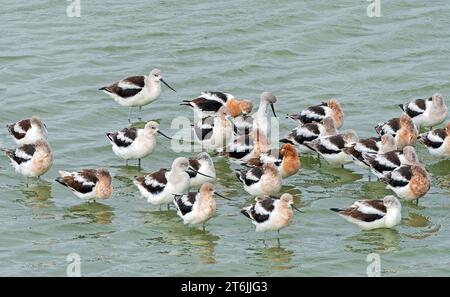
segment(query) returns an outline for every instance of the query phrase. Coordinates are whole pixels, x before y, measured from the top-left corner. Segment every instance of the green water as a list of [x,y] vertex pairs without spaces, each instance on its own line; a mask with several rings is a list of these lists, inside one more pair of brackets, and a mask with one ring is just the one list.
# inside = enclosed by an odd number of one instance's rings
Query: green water
[[[243,1],[228,1],[222,4],[203,0],[187,3],[163,1],[81,1],[81,18],[66,17],[66,1],[0,1],[0,121],[1,125],[37,114],[45,119],[55,159],[54,166],[41,183],[33,182],[27,187],[23,178],[15,174],[4,155],[0,155],[0,275],[65,276],[67,254],[78,253],[81,257],[81,273],[85,276],[151,275],[156,276],[365,276],[367,267],[366,256],[377,252],[381,258],[381,274],[388,276],[450,275],[450,161],[431,157],[421,145],[416,146],[432,177],[432,188],[417,206],[403,202],[403,222],[394,229],[362,232],[327,209],[344,206],[362,197],[380,198],[389,193],[380,182],[368,181],[367,171],[351,164],[345,169],[333,168],[302,155],[303,168],[301,173],[285,180],[283,191],[294,192],[297,205],[303,208],[304,214],[295,213],[293,224],[281,232],[281,246],[272,234],[256,234],[253,226],[238,210],[252,201],[236,180],[228,160],[215,158],[218,174],[218,188],[234,201],[217,200],[219,214],[209,222],[206,232],[182,225],[174,211],[159,211],[140,198],[131,180],[140,173],[136,167],[127,168],[112,152],[103,133],[127,127],[127,110],[96,89],[127,75],[147,74],[154,67],[162,69],[164,77],[177,91],[163,90],[160,100],[144,108],[144,119],[160,119],[162,130],[171,135],[170,120],[179,115],[191,116],[191,112],[177,104],[182,100],[191,98],[208,89],[228,91],[242,98],[250,98],[256,103],[261,91],[270,90],[278,97],[277,110],[280,115],[293,112],[334,96],[343,103],[346,119],[344,128],[354,128],[362,136],[372,136],[375,123],[400,115],[397,104],[415,97],[428,96],[438,91],[450,100],[449,33],[450,5],[448,1],[381,1],[381,18],[369,18],[366,14],[367,1],[258,1],[258,5]],[[113,176],[114,198],[99,204],[86,204],[53,181],[59,170],[102,166],[109,168]],[[143,162],[144,172],[150,172],[169,165],[174,158],[185,154],[172,152],[167,141],[160,138],[156,151]],[[0,131],[0,147],[15,146],[3,127]],[[281,134],[285,134],[296,125],[280,116]]]

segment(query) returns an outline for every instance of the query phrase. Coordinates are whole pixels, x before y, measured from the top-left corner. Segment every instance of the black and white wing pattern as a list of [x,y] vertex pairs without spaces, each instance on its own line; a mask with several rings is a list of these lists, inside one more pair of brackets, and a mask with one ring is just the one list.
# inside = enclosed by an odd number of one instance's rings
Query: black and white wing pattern
[[275,208],[275,204],[277,200],[275,197],[265,196],[267,197],[256,197],[256,203],[242,209],[240,212],[253,221],[257,223],[263,223],[269,220],[270,215]]
[[349,207],[347,208],[331,208],[330,210],[334,211],[345,217],[348,217],[356,221],[367,222],[373,222],[382,219],[386,214],[387,210],[383,203],[383,200],[359,200]]
[[138,130],[135,128],[126,128],[118,132],[112,133],[106,133],[107,136],[111,143],[119,147],[127,147],[133,143],[136,138],[138,134]]
[[138,177],[134,180],[141,185],[146,191],[154,195],[156,195],[164,191],[166,184],[167,186],[167,182],[166,173],[170,170],[166,169],[160,169],[159,171],[139,177]]
[[109,93],[114,94],[124,99],[132,97],[136,95],[141,92],[145,85],[145,76],[133,76],[121,80],[115,83],[105,87],[99,89]]
[[426,147],[434,149],[438,149],[439,148],[443,145],[445,140],[447,136],[447,131],[443,128],[439,128],[441,129],[435,129],[426,133],[420,135],[419,141],[423,143]]
[[363,153],[376,154],[379,150],[379,144],[382,138],[378,137],[372,137],[370,138],[362,139],[358,142],[343,150],[348,154],[351,155],[353,159],[360,161],[364,163]]
[[13,137],[14,139],[19,140],[23,139],[26,135],[27,131],[31,128],[31,121],[30,119],[26,119],[15,123],[7,125],[8,130]]
[[385,176],[380,179],[382,181],[388,184],[394,188],[402,188],[408,185],[412,177],[412,166],[408,165],[403,165],[399,167],[390,172],[386,173]]
[[60,171],[61,176],[56,179],[57,182],[69,188],[73,191],[77,192],[81,194],[85,194],[89,193],[93,191],[98,181],[97,174],[97,170],[93,169],[85,169],[78,172],[70,172]]
[[199,194],[199,192],[189,192],[188,194],[184,195],[174,195],[174,203],[178,210],[181,214],[183,216],[191,212]]
[[256,183],[258,183],[264,173],[263,168],[261,167],[255,167],[248,170],[236,170],[235,173],[239,180],[247,186],[250,186]]
[[212,137],[213,133],[214,125],[214,121],[215,117],[211,116],[209,116],[200,120],[195,124],[193,128],[196,139],[201,142],[207,140],[208,140]]
[[201,95],[191,100],[183,100],[183,103],[180,105],[185,105],[191,107],[191,108],[200,110],[204,112],[209,112],[214,113],[218,111],[221,107],[225,105],[228,100],[234,96],[227,93],[218,92],[206,91],[201,93]]
[[331,155],[340,153],[341,151],[345,146],[345,142],[342,135],[340,133],[339,135],[335,135],[326,137],[319,138],[309,144],[305,144],[305,145],[318,152],[325,155]]
[[401,127],[400,122],[400,118],[394,118],[386,122],[380,123],[375,127],[375,131],[381,136],[385,134],[392,134],[393,137],[395,137],[398,130],[400,130]]
[[289,115],[288,117],[294,120],[300,121],[302,123],[307,124],[305,123],[321,122],[326,115],[330,112],[330,108],[326,105],[328,104],[324,102],[322,104],[309,107],[301,112],[300,114]]
[[23,165],[24,163],[29,162],[31,161],[36,150],[36,148],[34,144],[26,144],[14,150],[8,149],[4,150],[6,154],[11,160],[12,161],[19,165]]
[[366,163],[374,170],[379,173],[388,172],[393,170],[398,167],[402,164],[400,157],[403,152],[399,150],[393,151],[383,154],[363,153],[363,157]]
[[[410,102],[403,104],[399,104],[400,108],[410,117],[413,118],[418,116],[424,113],[426,109],[426,100],[424,99],[417,99]],[[428,99],[432,101],[432,98]]]
[[320,136],[320,129],[318,125],[322,125],[318,123],[308,123],[297,127],[297,128],[293,129],[290,133],[286,138],[281,140],[281,142],[295,144],[295,143],[300,144],[308,143],[316,139]]

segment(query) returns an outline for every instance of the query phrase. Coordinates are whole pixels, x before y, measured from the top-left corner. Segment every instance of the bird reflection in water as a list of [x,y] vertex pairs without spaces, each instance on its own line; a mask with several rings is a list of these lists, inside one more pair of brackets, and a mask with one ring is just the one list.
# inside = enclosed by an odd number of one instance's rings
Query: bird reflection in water
[[[401,234],[407,237],[417,239],[423,239],[436,234],[441,228],[441,224],[435,224],[430,221],[430,218],[421,214],[413,212],[410,212],[407,218],[403,219],[403,224],[411,228],[408,228],[408,232],[410,230],[417,231],[413,233],[403,233]],[[412,229],[412,228],[416,228],[417,229]]]
[[48,208],[54,205],[52,198],[51,200],[52,195],[52,191],[51,184],[45,181],[41,181],[40,183],[33,185],[29,185],[28,187],[24,187],[22,190],[23,195],[25,196],[27,200],[31,202],[34,208]]
[[293,250],[287,249],[280,246],[276,246],[274,247],[268,247],[257,249],[255,253],[257,258],[261,259],[261,263],[268,263],[270,271],[285,271],[293,268],[298,267],[298,264],[295,265],[291,262],[295,254]]
[[401,234],[395,229],[373,229],[375,230],[364,231],[352,236],[346,238],[345,240],[347,243],[345,245],[347,250],[357,253],[367,254],[372,253],[386,253],[394,251],[399,249]]
[[73,206],[68,209],[69,213],[65,215],[65,219],[68,217],[78,219],[85,219],[86,221],[81,223],[84,223],[111,224],[114,216],[113,208],[110,206],[96,202],[87,202],[74,206]]

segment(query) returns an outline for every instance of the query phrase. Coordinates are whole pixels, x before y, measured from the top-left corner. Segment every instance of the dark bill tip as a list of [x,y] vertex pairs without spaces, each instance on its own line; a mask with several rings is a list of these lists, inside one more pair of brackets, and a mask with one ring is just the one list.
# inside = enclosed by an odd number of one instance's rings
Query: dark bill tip
[[173,91],[176,92],[176,90],[174,89],[161,78],[160,81],[162,82],[169,88]]

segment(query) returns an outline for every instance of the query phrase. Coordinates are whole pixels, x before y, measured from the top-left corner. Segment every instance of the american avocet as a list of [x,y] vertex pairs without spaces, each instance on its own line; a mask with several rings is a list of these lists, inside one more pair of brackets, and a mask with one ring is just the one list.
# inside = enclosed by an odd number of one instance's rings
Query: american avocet
[[397,198],[391,195],[389,195],[380,200],[360,200],[354,203],[348,208],[332,208],[329,210],[335,211],[349,222],[356,224],[363,230],[370,230],[380,228],[391,228],[397,225],[401,222],[401,205]]
[[391,172],[389,172],[379,180],[386,183],[388,188],[395,192],[397,196],[406,200],[417,200],[422,197],[427,193],[430,188],[430,177],[428,173],[424,167],[418,164],[413,165],[403,165],[395,169]]
[[229,200],[227,198],[216,192],[215,192],[213,184],[208,182],[203,184],[198,192],[190,192],[184,195],[174,195],[173,201],[177,209],[177,213],[179,217],[183,219],[184,224],[188,224],[192,225],[203,224],[203,231],[205,228],[205,223],[215,215],[216,211],[216,203],[213,197],[215,195],[223,198]]
[[25,119],[18,122],[6,125],[13,139],[17,145],[32,144],[39,140],[45,140],[47,136],[47,130],[45,124],[38,116],[34,116],[29,119]]
[[[139,177],[135,177],[134,182],[143,197],[146,198],[149,203],[156,205],[169,204],[172,202],[174,194],[181,195],[185,194],[190,188],[190,178],[187,172],[191,170],[195,172],[197,171],[189,166],[189,160],[183,157],[179,157],[173,161],[171,169],[161,169],[156,172]],[[203,174],[198,172],[197,172],[197,174]]]
[[343,166],[344,164],[351,163],[353,159],[346,153],[344,152],[344,148],[352,145],[359,141],[359,139],[355,131],[351,129],[347,129],[341,134],[325,137],[318,138],[315,140],[305,145],[309,147],[317,152],[330,164],[339,165]]
[[252,167],[258,167],[264,164],[269,163],[274,163],[277,167],[282,177],[285,178],[291,176],[295,174],[299,171],[301,165],[299,156],[294,145],[287,143],[282,145],[280,149],[273,149],[266,153],[261,154],[259,158],[253,158],[246,162],[246,165]]
[[146,105],[158,99],[161,93],[161,81],[168,87],[175,92],[175,90],[171,87],[162,79],[161,70],[157,69],[153,69],[148,76],[136,76],[128,77],[105,87],[99,89],[111,97],[118,103],[123,106],[130,107],[128,117],[128,121],[131,122],[131,111],[132,107],[139,106],[139,114],[138,119],[141,120],[141,114],[142,106]]
[[160,131],[158,122],[150,121],[142,129],[134,128],[125,128],[120,131],[112,133],[105,133],[108,139],[112,145],[112,149],[115,154],[125,160],[128,166],[128,160],[133,159],[138,159],[138,166],[140,167],[141,163],[141,159],[151,154],[154,150],[156,146],[156,135],[157,133],[169,139],[172,139]]
[[431,97],[427,99],[417,99],[407,103],[403,104],[399,104],[400,108],[409,116],[410,116],[415,125],[419,127],[422,126],[431,128],[442,123],[445,119],[447,117],[448,111],[447,107],[445,103],[444,98],[441,94],[436,93]]
[[51,167],[53,163],[53,157],[51,149],[47,142],[43,140],[39,140],[32,144],[26,144],[19,147],[15,149],[6,149],[4,150],[7,156],[10,158],[12,166],[14,167],[16,172],[27,177],[39,177],[47,172]]
[[380,137],[373,137],[361,139],[356,143],[347,148],[344,148],[344,151],[352,157],[355,163],[361,166],[365,166],[368,164],[364,164],[364,160],[363,153],[380,154],[384,154],[388,152],[396,150],[396,145],[395,140],[391,134],[386,134]]
[[249,160],[253,158],[259,158],[262,153],[268,152],[271,148],[268,140],[266,136],[261,132],[259,128],[253,130],[248,134],[244,134],[239,136],[232,141],[227,147],[225,152],[221,152],[220,155],[227,157],[233,162],[240,164],[242,164]]
[[290,224],[293,214],[292,207],[298,211],[301,212],[294,204],[292,194],[285,193],[279,198],[267,196],[255,198],[256,203],[242,209],[241,213],[251,220],[256,227],[256,232],[278,231]]
[[290,134],[285,138],[280,140],[280,142],[285,143],[297,144],[300,152],[304,153],[311,152],[311,149],[303,144],[308,143],[320,137],[332,136],[338,134],[338,132],[335,126],[333,118],[329,116],[323,118],[322,122],[317,122],[302,124],[296,128],[292,130]]
[[265,136],[270,136],[270,118],[268,114],[268,107],[270,106],[273,114],[275,118],[277,117],[275,112],[274,105],[277,101],[277,98],[270,92],[263,92],[260,97],[260,102],[259,107],[257,112],[253,114],[253,130],[259,129]]
[[59,173],[60,177],[55,180],[64,186],[68,187],[78,198],[85,200],[107,199],[111,197],[113,192],[113,189],[111,184],[112,180],[111,176],[108,170],[102,168],[100,169],[84,169],[78,172],[69,172],[60,170]]
[[245,191],[251,195],[256,196],[273,195],[281,190],[282,182],[282,178],[276,166],[272,163],[268,163],[260,167],[255,167],[248,170],[236,170],[235,173],[237,177],[243,184]]
[[344,113],[341,105],[338,100],[334,99],[330,99],[328,102],[324,102],[319,105],[309,107],[298,114],[288,115],[288,119],[289,118],[304,124],[308,123],[317,122],[321,122],[325,116],[331,116],[335,123],[336,128],[339,129],[343,126],[344,118]]
[[413,146],[407,146],[400,150],[396,150],[388,152],[383,154],[379,154],[363,153],[364,162],[370,166],[371,170],[378,178],[382,178],[386,173],[394,170],[402,165],[412,165],[418,163],[419,161],[417,154]]
[[432,130],[428,132],[423,134],[419,136],[419,141],[425,145],[431,155],[442,156],[450,157],[450,122],[446,124],[445,128],[438,129]]
[[183,100],[183,103],[180,105],[185,105],[193,109],[200,119],[208,116],[212,116],[216,114],[222,106],[226,106],[230,111],[231,117],[236,117],[242,114],[249,114],[254,106],[250,100],[238,100],[232,94],[219,92],[202,92],[200,96],[194,99],[190,100]]
[[418,136],[418,131],[415,125],[411,119],[407,114],[405,114],[398,118],[394,118],[388,121],[383,123],[379,123],[375,128],[376,132],[381,136],[385,134],[392,134],[395,139],[396,143],[397,149],[401,149],[406,146],[415,144]]
[[[189,163],[191,168],[197,171],[187,170],[190,177],[190,187],[196,188],[207,182],[214,182],[216,175],[214,163],[209,154],[205,152],[201,152],[194,158],[189,159]],[[196,173],[200,172],[201,174]]]
[[233,132],[233,125],[229,118],[230,117],[230,113],[229,109],[225,106],[224,106],[219,109],[216,116],[209,116],[200,120],[195,124],[193,128],[195,140],[203,146],[201,147],[210,150],[221,150],[228,145],[232,138]]

